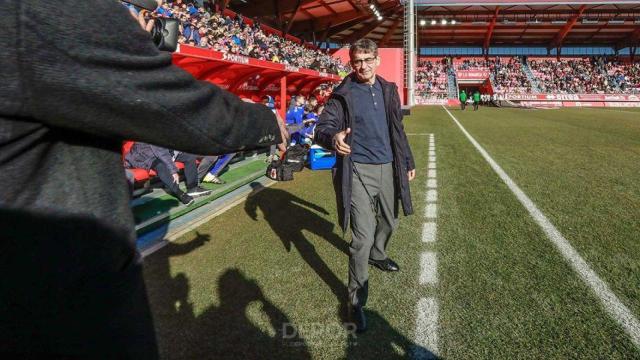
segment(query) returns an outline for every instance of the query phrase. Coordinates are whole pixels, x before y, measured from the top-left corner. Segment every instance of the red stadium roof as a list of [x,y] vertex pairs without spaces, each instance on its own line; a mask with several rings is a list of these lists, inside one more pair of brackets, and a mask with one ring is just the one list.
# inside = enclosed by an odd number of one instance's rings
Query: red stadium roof
[[[618,48],[637,46],[640,41],[640,2],[627,0],[611,1],[586,0],[565,2],[546,0],[521,1],[485,0],[464,1],[444,0],[415,0],[419,20],[425,20],[426,24],[418,27],[418,41],[421,46],[541,46],[549,48],[564,46],[610,46]],[[386,47],[403,47],[404,25],[404,1],[394,0],[379,0],[375,1],[384,17],[379,22],[369,8],[367,0],[307,0],[257,1],[231,0],[228,6],[246,16],[259,18],[262,22],[309,41],[325,41],[348,43],[363,37],[369,38]],[[436,25],[430,25],[435,19]],[[444,19],[448,24],[442,25]],[[451,25],[453,19],[457,24]]]

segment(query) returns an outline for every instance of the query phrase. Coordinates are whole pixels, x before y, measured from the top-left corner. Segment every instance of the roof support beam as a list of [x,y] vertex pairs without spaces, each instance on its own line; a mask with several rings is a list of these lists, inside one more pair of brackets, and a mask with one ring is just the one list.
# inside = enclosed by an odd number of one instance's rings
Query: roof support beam
[[376,19],[362,28],[349,35],[342,39],[343,44],[350,44],[357,40],[367,36],[371,32],[379,26],[383,22]]
[[583,13],[587,5],[582,5],[579,9],[577,13],[567,22],[561,30],[554,38],[552,42],[547,48],[561,48],[564,40],[570,32],[577,22],[580,17]]
[[488,50],[496,23],[497,19],[500,9],[499,7],[496,7],[494,14],[484,39],[483,45],[483,49],[486,55],[487,53],[488,55]]
[[295,9],[288,22],[284,33],[286,35],[288,34],[294,21],[294,19],[300,9],[300,8],[302,4],[302,0],[298,0]]
[[280,8],[278,0],[273,0],[275,12],[276,20],[278,26],[281,30],[283,27],[283,18],[281,8]]
[[378,47],[382,47],[386,46],[389,40],[393,35],[401,22],[402,18],[403,17],[398,17],[387,31],[379,43]]
[[320,3],[323,7],[334,15],[335,15],[339,14],[323,0],[320,0]]
[[[382,20],[375,19],[370,23],[366,25],[362,28],[347,36],[342,39],[343,44],[349,44],[360,39],[366,37],[370,33],[381,25],[385,21],[384,17]],[[393,12],[394,15],[397,9],[395,8],[390,10],[394,11]],[[383,13],[383,15],[389,16],[389,13]]]

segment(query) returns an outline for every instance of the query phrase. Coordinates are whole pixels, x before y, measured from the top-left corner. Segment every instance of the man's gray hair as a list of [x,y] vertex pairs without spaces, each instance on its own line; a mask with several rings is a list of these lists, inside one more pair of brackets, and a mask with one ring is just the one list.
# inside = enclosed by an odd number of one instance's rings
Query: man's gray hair
[[350,47],[349,54],[350,58],[353,58],[354,54],[359,52],[366,53],[370,53],[374,55],[374,56],[378,56],[378,48],[377,44],[373,41],[369,39],[360,39],[353,43]]

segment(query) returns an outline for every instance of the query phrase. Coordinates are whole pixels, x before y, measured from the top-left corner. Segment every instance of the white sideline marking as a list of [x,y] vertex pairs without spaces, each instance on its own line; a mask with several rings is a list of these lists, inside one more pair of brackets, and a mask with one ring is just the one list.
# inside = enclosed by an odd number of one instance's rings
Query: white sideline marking
[[431,134],[425,133],[406,133],[407,136],[427,136]]
[[415,343],[422,348],[415,352],[412,357],[414,359],[435,359],[438,351],[438,313],[439,309],[438,304],[435,298],[432,297],[428,298],[423,298],[418,301],[417,308],[417,317],[415,335]]
[[425,252],[421,254],[421,262],[420,285],[432,285],[437,283],[437,258],[435,252]]
[[428,165],[428,169],[436,169],[436,164],[434,163],[429,163]]
[[427,182],[427,187],[432,189],[437,188],[437,180],[432,178],[429,178]]
[[436,178],[437,172],[437,170],[429,169],[428,172],[428,178]]
[[434,156],[429,156],[429,160],[430,162],[434,162],[436,161],[436,157]]
[[423,227],[422,242],[427,243],[432,243],[436,241],[436,239],[437,227],[435,222],[428,222],[423,225]]
[[437,200],[437,191],[435,190],[428,190],[427,192],[426,201],[429,202],[436,202]]
[[425,217],[431,219],[435,219],[437,214],[437,208],[436,204],[427,204],[426,208],[425,209]]
[[443,108],[498,175],[514,194],[569,264],[595,293],[602,303],[605,311],[621,325],[630,337],[636,347],[640,349],[640,323],[633,314],[618,298],[607,285],[571,245],[566,239],[532,201],[470,134],[466,130],[456,118],[443,105]]
[[435,154],[436,156],[435,151],[429,151],[428,154],[430,156],[435,156]]

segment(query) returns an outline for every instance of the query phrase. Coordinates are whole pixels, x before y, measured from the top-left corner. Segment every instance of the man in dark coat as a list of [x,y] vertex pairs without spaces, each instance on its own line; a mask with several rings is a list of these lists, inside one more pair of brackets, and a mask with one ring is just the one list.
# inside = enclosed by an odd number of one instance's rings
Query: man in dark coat
[[339,221],[344,233],[351,223],[352,236],[349,265],[349,295],[350,315],[360,333],[367,329],[363,309],[368,297],[368,263],[386,271],[399,271],[399,266],[385,254],[388,241],[398,222],[398,196],[406,216],[413,213],[409,183],[415,176],[415,165],[402,123],[401,105],[396,85],[375,74],[380,61],[376,45],[372,40],[364,39],[356,42],[350,47],[350,59],[354,72],[346,78],[334,92],[325,107],[316,127],[316,142],[329,149],[334,149],[339,155],[332,173],[338,207]]
[[3,0],[0,4],[0,66],[3,82],[0,93],[0,262],[2,269],[0,284],[0,354],[14,358],[156,358],[158,354],[142,273],[141,257],[136,250],[134,224],[121,155],[122,140],[137,140],[195,154],[218,154],[269,146],[281,142],[284,130],[268,108],[259,104],[249,104],[211,84],[195,80],[190,74],[172,65],[171,54],[157,51],[148,33],[142,30],[118,1],[69,1]]

